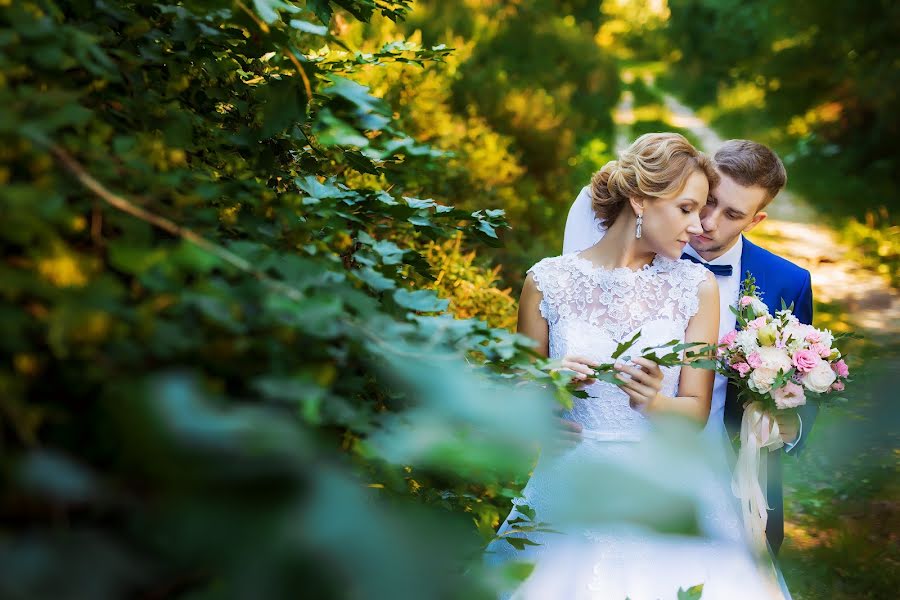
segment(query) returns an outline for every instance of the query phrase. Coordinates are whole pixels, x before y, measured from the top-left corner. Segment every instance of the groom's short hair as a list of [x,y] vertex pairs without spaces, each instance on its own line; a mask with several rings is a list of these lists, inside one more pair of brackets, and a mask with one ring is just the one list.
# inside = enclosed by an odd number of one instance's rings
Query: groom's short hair
[[725,142],[715,153],[714,160],[719,171],[728,176],[740,185],[748,187],[760,187],[766,190],[766,197],[759,210],[765,208],[775,197],[786,184],[787,176],[785,168],[781,160],[776,153],[765,145],[748,140],[734,139]]

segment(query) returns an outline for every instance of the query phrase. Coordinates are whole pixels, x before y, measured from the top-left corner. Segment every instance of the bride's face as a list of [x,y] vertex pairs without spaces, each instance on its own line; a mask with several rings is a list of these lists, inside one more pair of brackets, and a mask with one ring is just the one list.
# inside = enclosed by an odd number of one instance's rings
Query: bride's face
[[683,189],[674,195],[654,199],[644,203],[642,239],[651,251],[668,258],[675,259],[680,258],[685,246],[689,243],[692,236],[702,234],[703,230],[700,221],[700,211],[705,206],[709,190],[709,182],[702,172],[697,171],[690,175]]

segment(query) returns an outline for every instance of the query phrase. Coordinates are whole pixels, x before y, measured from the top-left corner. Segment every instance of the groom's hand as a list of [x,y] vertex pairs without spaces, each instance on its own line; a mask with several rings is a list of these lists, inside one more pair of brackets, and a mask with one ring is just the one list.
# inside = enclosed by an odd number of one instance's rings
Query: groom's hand
[[779,431],[782,439],[785,444],[794,444],[797,440],[799,436],[800,419],[796,412],[789,412],[785,413],[776,413],[775,418],[778,424]]

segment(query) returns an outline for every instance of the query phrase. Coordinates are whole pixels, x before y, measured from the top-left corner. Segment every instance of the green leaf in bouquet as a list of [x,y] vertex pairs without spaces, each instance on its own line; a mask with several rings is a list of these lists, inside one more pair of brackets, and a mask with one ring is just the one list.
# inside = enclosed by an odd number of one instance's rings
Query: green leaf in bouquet
[[785,372],[781,369],[780,369],[774,380],[772,387],[775,389],[782,387],[788,383],[791,379],[796,370],[792,368]]
[[787,310],[791,312],[793,312],[794,308],[794,301],[793,303],[792,301],[790,305],[787,305],[783,297],[781,299],[781,310]]
[[746,327],[748,321],[745,317],[742,310],[735,306],[729,306],[729,310],[735,315],[737,327],[742,329]]

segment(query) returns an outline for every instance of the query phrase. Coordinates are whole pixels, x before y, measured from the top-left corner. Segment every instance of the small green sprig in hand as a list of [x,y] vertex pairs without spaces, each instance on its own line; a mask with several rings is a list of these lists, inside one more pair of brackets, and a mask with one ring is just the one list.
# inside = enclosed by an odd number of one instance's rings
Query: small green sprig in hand
[[[682,343],[676,339],[657,345],[646,348],[640,357],[651,361],[662,367],[688,366],[712,370],[717,370],[717,361],[713,358],[718,345],[699,342]],[[616,362],[628,362],[633,358],[626,353],[637,341],[641,335],[641,330],[638,330],[633,337],[620,343],[611,356],[612,362],[599,364],[594,370],[594,377],[596,381],[602,381],[618,386],[624,385],[625,381],[619,378],[614,366]],[[587,393],[583,390],[576,389],[571,393],[580,398],[587,398]],[[663,353],[656,352],[663,349]]]

